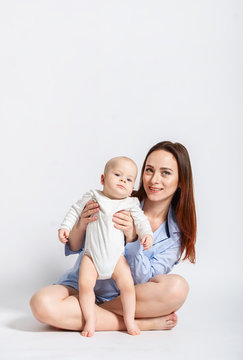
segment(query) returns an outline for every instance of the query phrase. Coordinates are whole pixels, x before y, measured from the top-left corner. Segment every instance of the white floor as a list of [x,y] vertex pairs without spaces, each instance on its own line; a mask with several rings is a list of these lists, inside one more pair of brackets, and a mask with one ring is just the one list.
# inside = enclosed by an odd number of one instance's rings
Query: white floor
[[3,299],[4,304],[0,310],[0,360],[41,359],[104,359],[108,360],[129,359],[157,359],[217,360],[238,360],[243,359],[242,312],[238,312],[241,304],[236,302],[235,308],[229,308],[225,297],[219,301],[211,301],[206,297],[199,302],[199,296],[191,293],[183,307],[178,313],[179,322],[176,328],[171,331],[157,331],[143,332],[140,336],[132,337],[122,332],[97,332],[93,338],[89,339],[83,338],[78,332],[64,331],[58,331],[39,323],[33,318],[28,306],[28,295],[17,300],[16,303]]

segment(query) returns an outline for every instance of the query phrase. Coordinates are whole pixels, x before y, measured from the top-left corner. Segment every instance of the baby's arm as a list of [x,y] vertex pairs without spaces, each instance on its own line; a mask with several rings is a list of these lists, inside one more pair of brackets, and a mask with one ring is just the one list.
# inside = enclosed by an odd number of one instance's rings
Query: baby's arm
[[64,244],[66,244],[68,241],[68,239],[70,231],[66,229],[60,228],[58,231],[58,236],[60,241]]
[[151,235],[146,235],[141,239],[141,243],[143,246],[145,251],[146,250],[147,250],[152,246],[153,242],[153,236]]
[[88,201],[85,207],[81,213],[80,217],[78,221],[74,226],[69,235],[68,240],[69,249],[76,252],[77,251],[81,249],[85,235],[88,224],[92,222],[97,221],[98,217],[99,207],[98,203],[93,200],[89,200],[91,201]]
[[132,218],[133,217],[135,225],[141,240],[141,244],[143,245],[144,249],[145,250],[149,249],[152,245],[153,241],[153,233],[148,219],[142,210],[139,205],[139,201],[137,198],[133,198],[134,204],[134,205],[130,210]]
[[68,240],[68,239],[70,232],[74,226],[78,221],[83,210],[87,202],[91,200],[92,198],[92,194],[91,192],[87,192],[83,197],[74,204],[73,204],[68,212],[65,217],[58,231],[59,240],[63,243],[65,244]]

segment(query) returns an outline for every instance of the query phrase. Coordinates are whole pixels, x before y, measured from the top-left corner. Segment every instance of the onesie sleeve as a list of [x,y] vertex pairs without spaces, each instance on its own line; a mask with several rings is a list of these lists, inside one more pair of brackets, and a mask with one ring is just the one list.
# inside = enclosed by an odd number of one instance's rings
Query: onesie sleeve
[[134,221],[135,225],[140,237],[142,238],[146,235],[150,235],[153,236],[153,234],[149,221],[147,217],[144,213],[142,209],[140,208],[140,204],[138,198],[133,198],[133,205],[131,209],[130,210],[131,215]]
[[76,224],[80,217],[81,213],[83,210],[87,202],[91,200],[93,197],[93,195],[91,191],[85,193],[83,197],[74,204],[73,204],[68,212],[65,217],[60,227],[60,228],[69,230],[70,232],[75,224]]
[[166,274],[170,272],[175,264],[177,263],[180,256],[180,233],[174,233],[172,238],[168,238],[159,244],[155,244],[152,248],[156,246],[156,249],[148,257],[139,240],[134,242],[126,244],[126,250],[125,255],[128,263],[131,269],[131,271],[135,284],[144,283],[153,277],[160,274]]

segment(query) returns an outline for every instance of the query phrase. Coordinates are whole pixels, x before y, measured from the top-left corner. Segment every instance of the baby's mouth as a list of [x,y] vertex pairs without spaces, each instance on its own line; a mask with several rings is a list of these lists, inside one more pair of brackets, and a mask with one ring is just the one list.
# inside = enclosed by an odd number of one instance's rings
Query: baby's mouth
[[116,186],[123,189],[125,189],[125,187],[123,185],[119,184]]

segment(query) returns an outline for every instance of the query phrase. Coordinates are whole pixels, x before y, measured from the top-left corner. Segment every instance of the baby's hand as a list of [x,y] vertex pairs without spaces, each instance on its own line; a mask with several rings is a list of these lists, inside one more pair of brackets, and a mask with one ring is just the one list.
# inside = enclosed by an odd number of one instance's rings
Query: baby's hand
[[68,241],[68,239],[70,231],[66,229],[59,229],[58,232],[58,236],[60,241],[64,244],[66,244]]
[[143,246],[144,250],[148,250],[152,245],[153,243],[153,239],[152,235],[146,235],[142,238],[141,243]]

